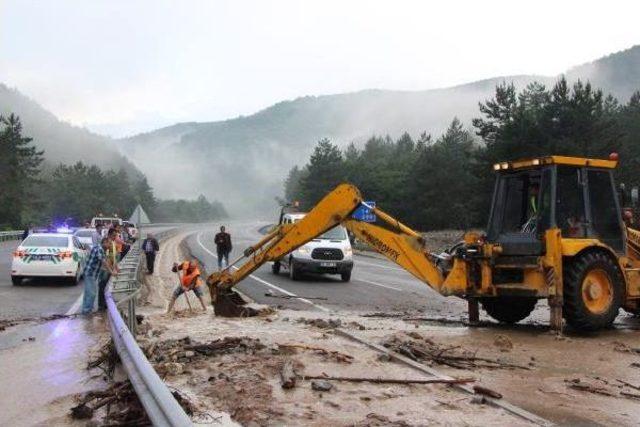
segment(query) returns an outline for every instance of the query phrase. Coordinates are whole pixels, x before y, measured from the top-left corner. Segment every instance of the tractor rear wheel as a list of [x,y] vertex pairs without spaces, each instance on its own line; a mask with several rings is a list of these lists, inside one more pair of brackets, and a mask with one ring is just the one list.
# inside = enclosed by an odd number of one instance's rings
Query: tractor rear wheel
[[564,267],[564,277],[563,314],[568,323],[574,328],[580,330],[591,331],[609,327],[617,316],[624,297],[624,284],[622,275],[618,266],[610,256],[601,252],[590,252],[573,259]]
[[486,298],[481,299],[481,303],[484,310],[494,319],[502,323],[514,324],[528,317],[535,307],[538,299],[523,297],[502,296],[498,297]]

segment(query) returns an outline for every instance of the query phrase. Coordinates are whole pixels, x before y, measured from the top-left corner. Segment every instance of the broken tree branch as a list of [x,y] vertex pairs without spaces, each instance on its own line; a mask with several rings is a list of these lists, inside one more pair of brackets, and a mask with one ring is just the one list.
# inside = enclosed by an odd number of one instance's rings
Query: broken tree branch
[[473,378],[462,378],[446,379],[440,378],[418,379],[405,379],[385,378],[375,377],[377,378],[357,377],[329,376],[317,375],[304,375],[303,379],[307,380],[316,379],[331,381],[360,382],[368,382],[382,384],[462,384],[477,381]]

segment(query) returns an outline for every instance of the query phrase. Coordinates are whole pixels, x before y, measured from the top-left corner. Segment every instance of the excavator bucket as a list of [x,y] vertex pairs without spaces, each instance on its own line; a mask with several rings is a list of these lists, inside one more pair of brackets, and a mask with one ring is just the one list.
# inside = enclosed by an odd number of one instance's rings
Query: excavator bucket
[[247,306],[247,302],[241,297],[241,295],[231,289],[225,289],[220,286],[220,273],[213,273],[206,282],[209,288],[215,315],[225,317],[250,317],[258,314],[257,310]]

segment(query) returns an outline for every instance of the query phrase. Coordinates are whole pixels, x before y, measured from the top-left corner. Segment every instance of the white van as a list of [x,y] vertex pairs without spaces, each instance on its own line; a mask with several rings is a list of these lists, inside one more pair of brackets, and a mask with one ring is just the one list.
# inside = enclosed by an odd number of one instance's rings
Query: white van
[[113,226],[118,225],[122,226],[123,222],[122,218],[114,217],[93,217],[91,221],[91,228],[95,229],[96,225],[102,225],[105,229],[109,229]]
[[[353,253],[346,229],[342,226],[338,225],[317,238],[300,247],[272,264],[272,270],[273,274],[279,274],[282,269],[286,270],[292,280],[299,280],[304,273],[338,274],[344,282],[350,281],[353,264]],[[287,213],[282,216],[282,224],[288,224],[295,223],[304,217],[305,213]]]

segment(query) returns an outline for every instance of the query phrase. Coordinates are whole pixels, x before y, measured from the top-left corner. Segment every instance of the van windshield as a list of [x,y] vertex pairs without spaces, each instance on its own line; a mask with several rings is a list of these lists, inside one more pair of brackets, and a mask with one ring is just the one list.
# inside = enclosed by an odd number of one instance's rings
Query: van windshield
[[346,237],[347,238],[345,229],[341,226],[338,226],[331,229],[319,237],[320,239],[331,240],[346,240]]

